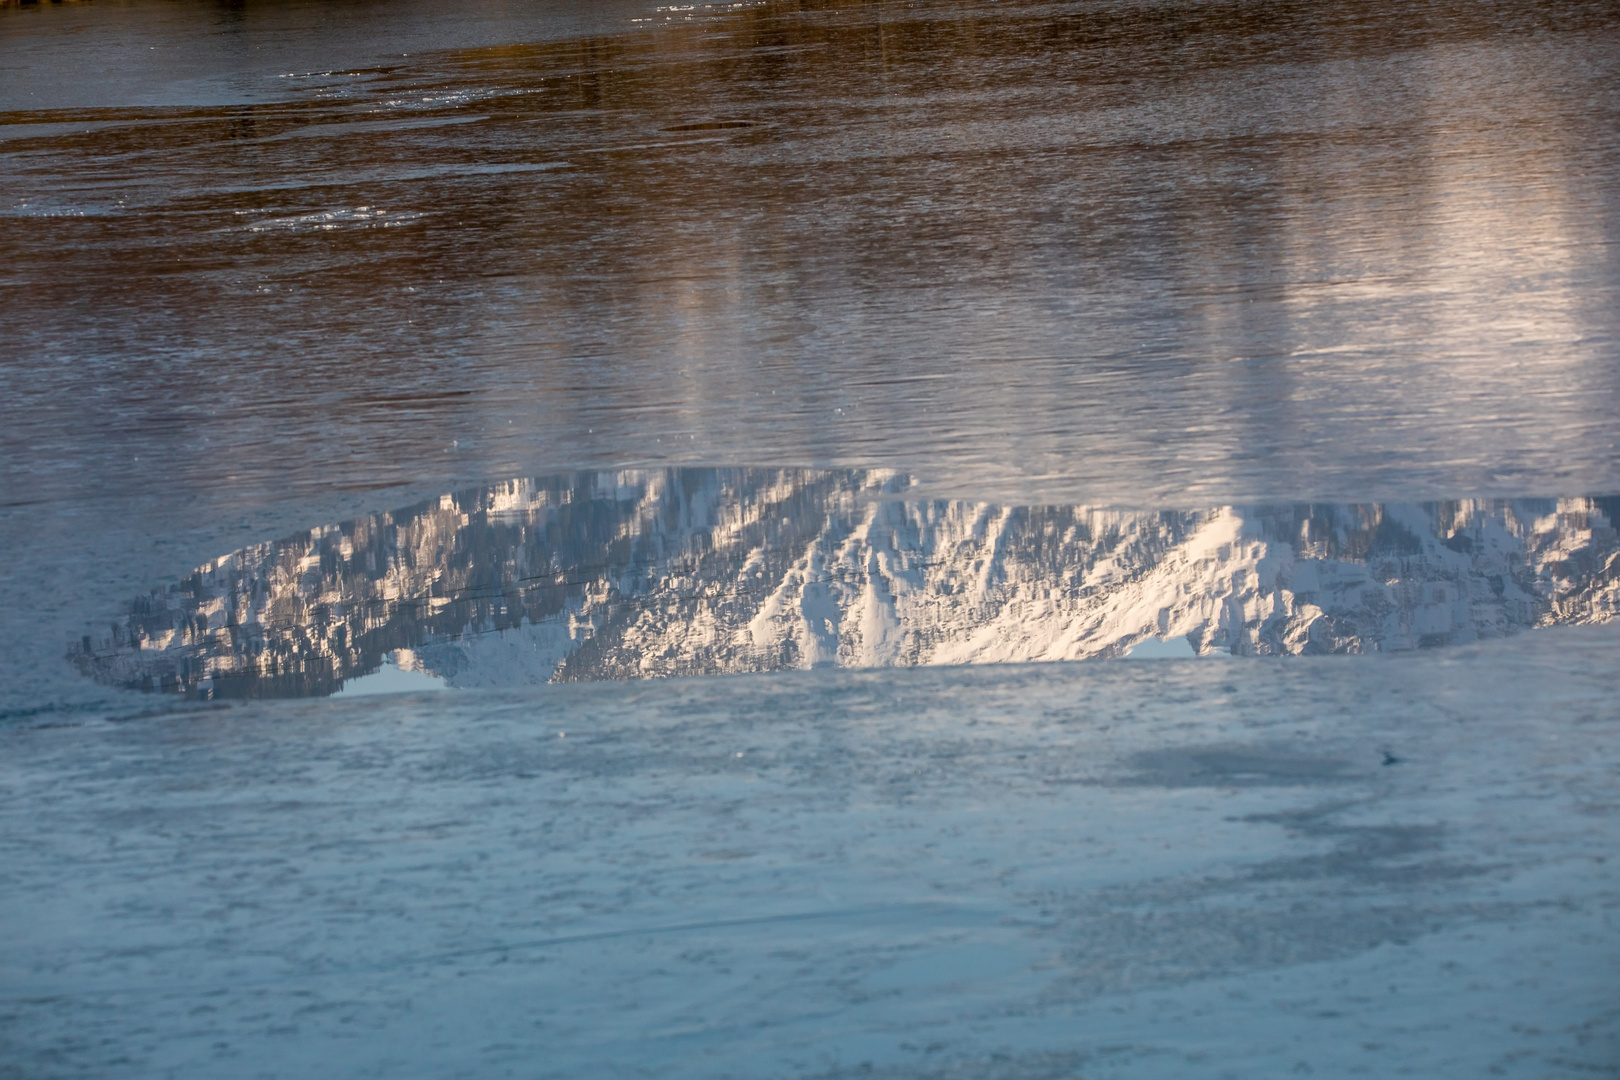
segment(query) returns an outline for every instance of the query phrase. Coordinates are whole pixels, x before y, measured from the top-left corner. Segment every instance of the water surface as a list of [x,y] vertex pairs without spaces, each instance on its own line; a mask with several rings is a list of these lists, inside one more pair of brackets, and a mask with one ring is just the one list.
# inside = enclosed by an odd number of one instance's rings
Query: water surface
[[[107,84],[94,104],[40,102],[0,115],[0,169],[7,178],[0,243],[0,482],[9,505],[143,493],[238,504],[396,485],[659,463],[897,468],[953,496],[1136,506],[1302,499],[1421,499],[1620,491],[1620,376],[1615,365],[1620,19],[1608,3],[1118,3],[772,4],[620,13],[553,41],[520,20],[500,44],[440,50],[288,70],[254,101],[138,103]],[[69,13],[0,9],[0,50],[24,83],[67,62],[72,35],[38,38]],[[244,9],[243,41],[288,40],[335,50],[377,15],[364,5],[331,8],[332,28],[300,24],[296,8]],[[151,24],[180,39],[218,37],[219,8],[176,5]]]
[[1620,481],[1620,7],[1596,0],[1082,0],[695,4],[376,0],[0,4],[0,926],[0,1072],[84,1078],[518,1075],[1042,1080],[1419,1074],[1447,1080],[1613,1073],[1619,835],[1616,587]]
[[112,684],[206,697],[321,696],[388,665],[471,687],[801,669],[1011,663],[1139,655],[1236,656],[1396,652],[1505,636],[1525,628],[1608,622],[1620,613],[1620,499],[1468,500],[1426,504],[1303,504],[1138,512],[1080,506],[1015,506],[905,498],[910,479],[885,472],[675,469],[516,480],[246,548],[207,563],[174,585],[136,598],[125,618],[82,640],[73,653],[82,670]]

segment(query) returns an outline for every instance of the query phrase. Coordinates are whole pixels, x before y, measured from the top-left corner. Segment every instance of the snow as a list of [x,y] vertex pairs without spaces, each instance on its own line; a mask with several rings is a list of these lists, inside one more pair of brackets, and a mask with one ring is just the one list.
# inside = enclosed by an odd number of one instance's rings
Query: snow
[[420,669],[412,650],[399,650],[385,656],[378,670],[350,681],[334,693],[333,697],[356,697],[383,694],[409,693],[449,689],[446,680]]

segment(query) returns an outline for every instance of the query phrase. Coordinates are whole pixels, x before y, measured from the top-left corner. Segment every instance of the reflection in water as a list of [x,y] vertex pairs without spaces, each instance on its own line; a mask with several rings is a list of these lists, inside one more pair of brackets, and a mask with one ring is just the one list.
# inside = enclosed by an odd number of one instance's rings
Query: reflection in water
[[1076,506],[1010,507],[958,501],[905,499],[908,480],[891,472],[677,469],[513,481],[243,549],[135,602],[127,619],[75,650],[82,667],[100,679],[123,685],[222,696],[320,695],[376,668],[390,652],[402,668],[440,676],[456,687],[762,671],[830,665],[861,667],[1054,660],[1121,656],[1141,642],[1181,640],[1200,655],[1316,654],[1402,650],[1499,636],[1526,627],[1608,620],[1620,612],[1620,499],[1482,500],[1414,504],[1288,505],[1143,512]]

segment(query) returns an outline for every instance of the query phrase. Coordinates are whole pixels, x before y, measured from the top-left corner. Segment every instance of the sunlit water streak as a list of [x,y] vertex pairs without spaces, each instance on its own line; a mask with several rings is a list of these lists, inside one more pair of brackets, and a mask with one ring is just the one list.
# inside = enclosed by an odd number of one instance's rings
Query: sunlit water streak
[[[0,115],[0,168],[8,178],[0,235],[0,475],[7,504],[99,498],[136,489],[248,502],[386,485],[645,464],[771,464],[898,468],[952,496],[1157,506],[1287,499],[1401,499],[1620,490],[1620,379],[1616,372],[1617,32],[1610,4],[1278,4],[768,4],[621,26],[578,38],[432,52],[298,71],[254,101],[32,109]],[[276,24],[253,8],[231,32],[254,44]],[[23,77],[54,54],[23,53]]]

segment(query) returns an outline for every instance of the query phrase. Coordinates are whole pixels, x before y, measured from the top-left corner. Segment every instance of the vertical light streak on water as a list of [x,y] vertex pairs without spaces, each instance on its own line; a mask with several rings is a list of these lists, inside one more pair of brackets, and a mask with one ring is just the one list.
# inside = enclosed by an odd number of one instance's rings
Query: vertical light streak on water
[[[8,112],[4,126],[6,307],[0,311],[6,498],[13,503],[181,489],[215,503],[578,466],[699,462],[900,467],[954,494],[1165,505],[1210,500],[1544,494],[1617,488],[1615,173],[1617,20],[1604,4],[1319,6],[1298,1],[1261,10],[1231,3],[1168,11],[1135,4],[772,5],[559,41],[419,52],[288,77],[237,76],[260,97]],[[323,36],[248,12],[237,37],[321,51]],[[59,55],[36,41],[14,66],[25,74]]]

